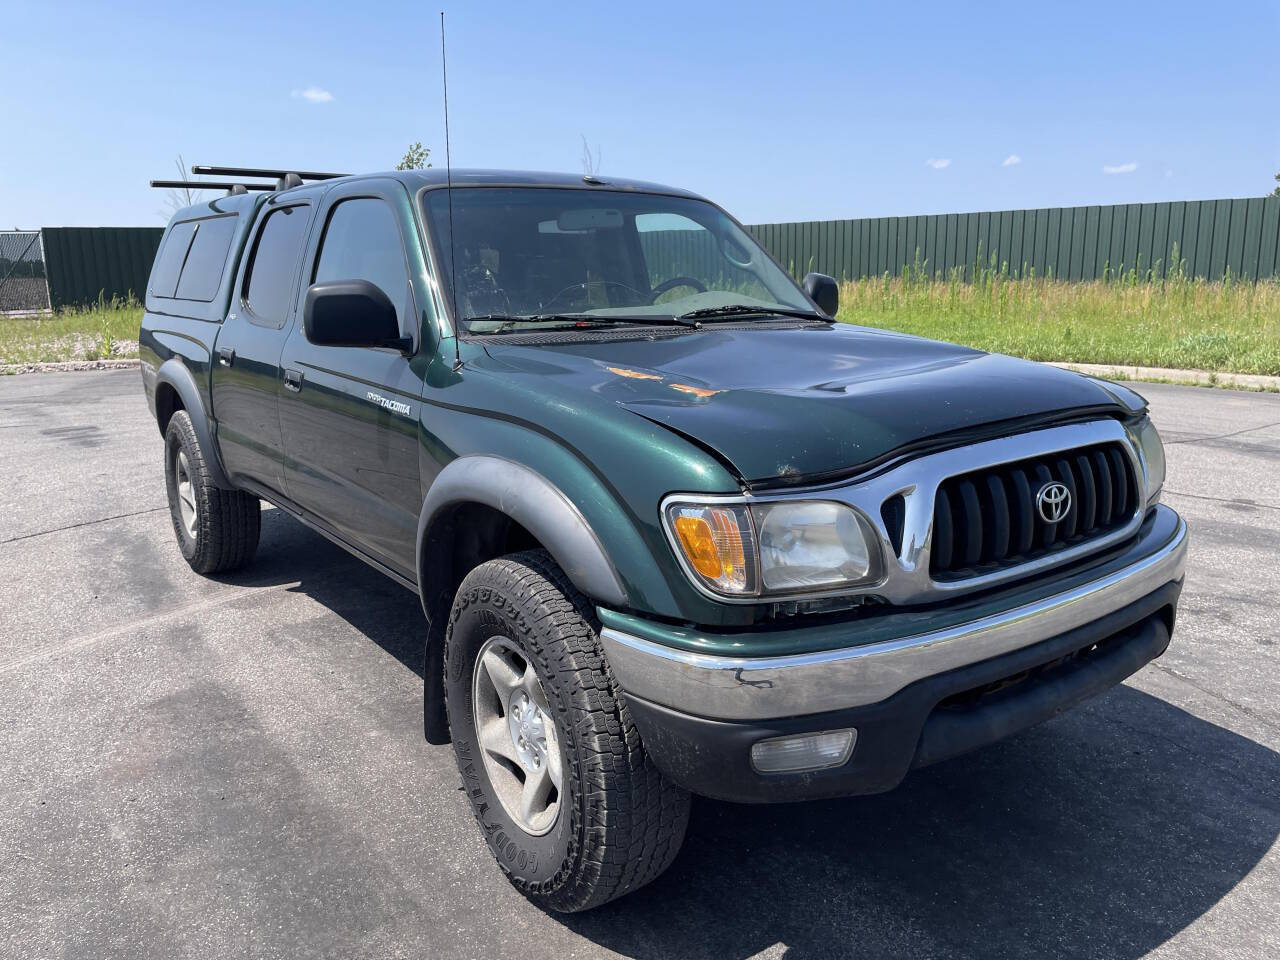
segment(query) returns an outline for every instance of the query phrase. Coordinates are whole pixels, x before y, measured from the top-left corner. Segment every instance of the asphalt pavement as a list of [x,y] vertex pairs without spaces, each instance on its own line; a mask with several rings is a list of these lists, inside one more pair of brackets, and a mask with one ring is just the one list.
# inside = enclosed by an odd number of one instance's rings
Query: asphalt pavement
[[164,501],[161,439],[146,409],[137,370],[0,377],[0,957],[475,957],[804,958],[823,957],[1278,957],[1280,941],[1280,396],[1141,384],[1168,445],[1167,501],[1188,518],[1193,539],[1178,626],[1169,652],[1110,694],[1009,741],[914,774],[896,792],[871,798],[760,808],[696,800],[687,843],[671,870],[645,890],[597,911],[568,918],[541,913],[510,888],[487,852],[461,792],[450,748],[425,744],[420,723],[422,620],[417,598],[274,509],[265,513],[258,559],[246,572],[211,580],[193,574],[179,556]]

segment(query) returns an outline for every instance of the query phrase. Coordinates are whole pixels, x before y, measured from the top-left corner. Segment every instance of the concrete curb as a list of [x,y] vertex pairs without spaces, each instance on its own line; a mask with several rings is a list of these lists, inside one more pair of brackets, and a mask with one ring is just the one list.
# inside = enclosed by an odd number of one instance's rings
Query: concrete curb
[[98,370],[136,368],[139,364],[139,358],[121,358],[119,359],[82,360],[56,362],[40,362],[17,364],[0,364],[0,375]]
[[1280,377],[1198,370],[1184,370],[1172,368],[1149,367],[1059,362],[1049,362],[1051,365],[1107,379],[1116,380],[1159,382],[1264,392],[1280,392]]

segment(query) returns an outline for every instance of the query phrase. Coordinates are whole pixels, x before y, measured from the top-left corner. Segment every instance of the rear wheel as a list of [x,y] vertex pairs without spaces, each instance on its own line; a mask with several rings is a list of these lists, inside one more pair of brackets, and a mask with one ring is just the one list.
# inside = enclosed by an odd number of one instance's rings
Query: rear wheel
[[207,574],[230,571],[245,565],[254,557],[260,534],[260,504],[257,498],[241,491],[229,491],[218,488],[209,477],[205,453],[201,448],[189,415],[184,409],[173,413],[165,432],[166,485],[172,522],[181,553],[196,573]]
[[539,906],[566,913],[595,907],[648,883],[668,867],[681,846],[689,812],[689,794],[665,780],[649,760],[602,652],[591,604],[574,589],[546,552],[538,549],[481,564],[465,578],[455,599],[446,636],[445,663],[446,700],[453,743],[464,786],[490,848],[513,884]]

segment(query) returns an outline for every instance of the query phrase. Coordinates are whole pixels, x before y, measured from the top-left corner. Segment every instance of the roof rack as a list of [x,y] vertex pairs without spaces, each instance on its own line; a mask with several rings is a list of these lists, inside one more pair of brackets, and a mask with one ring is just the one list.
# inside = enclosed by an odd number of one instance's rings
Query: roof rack
[[196,181],[174,180],[150,180],[150,186],[154,188],[185,188],[207,190],[227,190],[229,195],[242,195],[251,190],[271,191],[276,189],[276,185],[264,183],[242,183],[226,181]]
[[[246,168],[209,165],[193,165],[191,169],[193,174],[204,175],[248,177],[273,177],[282,182],[295,178],[299,181],[317,181],[339,178],[349,175],[342,173],[331,173],[265,168]],[[297,185],[290,182],[290,186]]]
[[322,181],[348,176],[348,174],[307,171],[292,171],[270,168],[250,168],[209,165],[192,165],[191,174],[201,176],[263,177],[275,179],[275,184],[229,181],[218,181],[150,180],[151,187],[206,189],[225,189],[231,195],[241,195],[251,190],[280,191],[300,186],[307,181]]

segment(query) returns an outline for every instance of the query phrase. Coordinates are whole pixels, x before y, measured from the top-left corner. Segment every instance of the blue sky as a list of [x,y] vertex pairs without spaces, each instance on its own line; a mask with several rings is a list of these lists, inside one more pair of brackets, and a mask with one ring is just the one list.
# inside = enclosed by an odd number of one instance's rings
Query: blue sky
[[[1280,168],[1280,2],[1194,3],[777,4],[737,3],[546,4],[489,2],[447,5],[454,165],[581,171],[582,136],[601,151],[601,173],[670,182],[711,196],[747,222],[1261,195]],[[367,171],[392,167],[410,141],[421,140],[443,164],[437,4],[362,2],[176,4],[8,2],[3,11],[0,56],[19,70],[0,86],[0,226],[159,224],[165,197],[144,185],[148,178],[173,175],[175,154],[195,162]]]

